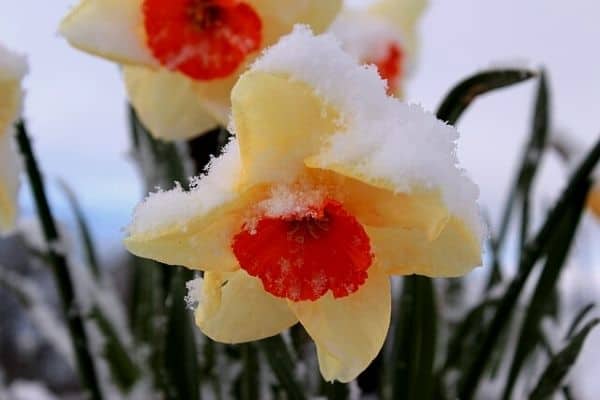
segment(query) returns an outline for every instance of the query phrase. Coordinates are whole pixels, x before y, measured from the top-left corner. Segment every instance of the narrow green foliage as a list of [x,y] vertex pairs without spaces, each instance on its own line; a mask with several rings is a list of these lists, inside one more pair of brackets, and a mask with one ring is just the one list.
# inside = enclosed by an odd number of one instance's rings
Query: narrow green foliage
[[272,371],[277,378],[287,396],[288,400],[305,400],[306,398],[304,391],[295,378],[294,373],[294,362],[287,346],[280,334],[272,337],[264,339],[258,342],[260,348],[264,353],[270,366]]
[[527,70],[511,69],[501,69],[485,71],[474,75],[461,82],[450,91],[445,97],[438,109],[437,117],[451,125],[455,124],[463,113],[477,97],[494,90],[505,87],[525,81],[535,76],[535,72]]
[[132,358],[131,359],[130,353],[119,337],[113,326],[98,307],[94,307],[90,316],[94,321],[103,335],[104,342],[103,347],[103,355],[108,365],[114,383],[125,393],[131,389],[141,376],[141,371]]
[[585,306],[577,313],[572,322],[566,334],[565,339],[566,340],[570,339],[574,334],[580,324],[590,311],[595,307],[595,303],[590,303]]
[[563,379],[576,361],[579,354],[588,335],[597,324],[600,323],[600,319],[596,318],[588,322],[577,334],[573,336],[569,343],[558,353],[552,358],[529,397],[530,400],[541,400],[550,398],[553,393],[559,388]]
[[546,251],[554,232],[558,227],[574,199],[581,195],[582,186],[587,188],[588,177],[595,167],[600,157],[600,141],[598,141],[574,173],[559,199],[547,217],[546,221],[536,235],[525,247],[522,253],[518,272],[516,276],[511,282],[504,294],[483,339],[476,350],[473,361],[463,374],[459,389],[459,397],[464,400],[471,399],[476,390],[484,370],[489,360],[489,349],[494,348],[502,333],[510,321],[513,309],[526,282],[537,261]]
[[257,351],[254,344],[250,343],[240,345],[242,356],[242,364],[243,368],[240,381],[240,394],[239,398],[242,400],[259,400],[259,389],[260,385],[259,376],[259,367]]
[[433,365],[436,347],[437,315],[433,283],[431,279],[420,276],[409,276],[404,278],[402,292],[398,300],[396,323],[392,328],[391,357],[389,364],[392,368],[387,385],[389,392],[384,394],[387,399],[403,399],[426,400],[432,398],[434,385]]
[[583,186],[579,196],[575,198],[569,211],[564,215],[563,220],[552,238],[545,264],[539,277],[534,292],[528,305],[518,338],[507,380],[504,389],[503,399],[510,400],[513,387],[522,368],[526,361],[540,341],[539,332],[541,328],[540,324],[555,291],[561,273],[564,266],[582,214],[589,189],[589,184],[588,187]]
[[42,232],[48,248],[48,256],[57,287],[75,355],[79,373],[83,384],[93,400],[98,400],[102,398],[95,367],[88,343],[88,339],[74,291],[73,282],[68,267],[66,257],[56,251],[54,245],[60,242],[60,238],[44,187],[43,179],[37,164],[26,129],[24,121],[19,121],[17,125],[17,140],[20,151],[24,160],[27,174],[42,227]]
[[337,382],[325,383],[323,389],[327,399],[332,400],[344,400],[348,398],[349,394],[349,390],[348,385],[335,381]]
[[95,278],[101,278],[101,271],[96,250],[94,244],[90,228],[82,208],[75,193],[67,183],[61,180],[59,184],[75,216],[79,235],[82,239],[86,263],[90,268],[92,273]]

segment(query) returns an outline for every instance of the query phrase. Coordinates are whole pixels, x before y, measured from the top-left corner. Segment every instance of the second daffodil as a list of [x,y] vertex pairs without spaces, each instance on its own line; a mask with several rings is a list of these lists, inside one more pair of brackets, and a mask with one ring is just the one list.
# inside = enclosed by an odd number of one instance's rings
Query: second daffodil
[[316,31],[326,30],[341,8],[341,0],[84,0],[61,22],[60,33],[75,47],[122,64],[129,99],[141,120],[156,137],[168,140],[190,138],[220,125],[227,125],[230,109],[230,92],[239,75],[258,54],[261,49],[274,43],[283,35],[288,34],[296,23],[308,24]]
[[338,17],[331,26],[330,31],[342,42],[344,49],[354,56],[362,63],[375,65],[382,78],[386,80],[389,94],[399,97],[403,97],[403,84],[414,67],[416,61],[418,45],[417,34],[417,24],[427,5],[427,0],[377,0],[366,8],[355,8],[347,7]]
[[21,114],[23,97],[21,81],[27,71],[27,64],[24,57],[11,52],[0,45],[0,234],[6,233],[14,228],[17,211],[17,199],[21,166],[16,147],[14,124]]
[[195,314],[197,326],[209,337],[225,343],[247,342],[275,335],[300,321],[316,344],[321,372],[326,380],[350,381],[368,366],[381,349],[389,327],[391,303],[390,275],[418,274],[434,277],[460,276],[480,264],[481,230],[477,204],[478,189],[457,166],[455,147],[458,132],[415,105],[407,105],[387,95],[385,86],[374,68],[359,66],[330,35],[314,36],[307,27],[299,27],[266,52],[240,79],[232,91],[232,125],[237,136],[188,193],[179,189],[151,194],[136,210],[125,241],[127,248],[137,255],[206,272],[197,293],[199,301]]

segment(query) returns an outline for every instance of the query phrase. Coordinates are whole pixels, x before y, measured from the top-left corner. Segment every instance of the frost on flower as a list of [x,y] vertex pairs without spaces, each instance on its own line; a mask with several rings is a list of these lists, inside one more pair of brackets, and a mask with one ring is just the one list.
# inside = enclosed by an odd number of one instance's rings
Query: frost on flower
[[388,330],[391,306],[389,276],[415,274],[437,277],[460,276],[480,264],[482,232],[477,205],[478,190],[459,167],[455,154],[458,132],[415,105],[408,105],[387,95],[385,83],[374,68],[361,66],[329,35],[316,36],[306,27],[299,27],[266,52],[240,79],[232,91],[232,129],[237,135],[221,156],[213,161],[206,175],[198,179],[189,193],[180,189],[152,194],[137,207],[125,241],[127,248],[137,255],[205,271],[203,281],[192,286],[194,304],[200,298],[195,313],[196,323],[205,334],[218,341],[236,343],[269,337],[300,321],[316,344],[321,372],[327,380],[350,381],[366,368],[380,350]]
[[21,81],[27,72],[27,64],[24,57],[12,52],[0,45],[0,234],[8,232],[14,228],[17,212],[17,198],[19,183],[19,175],[21,168],[16,147],[14,124],[21,114],[23,98],[23,92],[21,86]]
[[83,0],[62,22],[59,32],[75,47],[122,64],[129,99],[142,121],[154,135],[162,139],[173,140],[193,137],[220,125],[226,125],[230,108],[229,94],[239,75],[258,54],[259,50],[276,42],[281,36],[290,32],[295,23],[308,24],[319,32],[325,30],[338,12],[342,0],[311,0],[299,2],[295,0],[251,0],[243,1],[199,0]]

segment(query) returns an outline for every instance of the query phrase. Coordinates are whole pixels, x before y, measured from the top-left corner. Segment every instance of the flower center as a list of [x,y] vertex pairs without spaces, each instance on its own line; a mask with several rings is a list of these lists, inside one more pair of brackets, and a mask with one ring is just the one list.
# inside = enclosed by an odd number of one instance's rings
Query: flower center
[[398,43],[390,43],[384,57],[378,60],[373,60],[370,62],[376,66],[381,77],[386,80],[388,84],[388,88],[387,90],[389,95],[393,95],[400,87],[400,83],[404,73],[403,67],[404,57],[404,52]]
[[242,269],[261,280],[266,291],[278,297],[289,299],[293,301],[316,300],[331,290],[334,297],[344,297],[356,291],[367,280],[367,272],[373,261],[369,237],[356,218],[347,212],[340,203],[327,198],[319,207],[314,208],[302,215],[293,215],[281,217],[261,217],[251,228],[246,225],[232,240],[232,249]]
[[156,59],[166,68],[178,71],[195,80],[208,80],[226,77],[234,72],[243,62],[248,54],[260,48],[262,37],[262,22],[255,10],[249,4],[236,0],[143,0],[144,25],[148,45]]

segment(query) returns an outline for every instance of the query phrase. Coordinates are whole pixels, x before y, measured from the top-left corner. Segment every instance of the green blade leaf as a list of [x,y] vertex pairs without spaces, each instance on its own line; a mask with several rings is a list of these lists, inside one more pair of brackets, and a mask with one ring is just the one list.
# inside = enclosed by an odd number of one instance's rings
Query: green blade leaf
[[463,400],[471,399],[476,390],[489,358],[491,348],[495,347],[502,333],[509,322],[512,311],[529,276],[534,266],[538,260],[546,251],[550,240],[565,214],[569,210],[571,202],[579,195],[582,188],[588,185],[589,176],[600,158],[600,139],[588,154],[572,176],[563,192],[533,240],[528,243],[521,255],[520,265],[517,275],[511,282],[504,294],[484,337],[475,351],[473,361],[463,374],[459,387],[459,397]]
[[450,91],[442,102],[438,109],[437,117],[451,125],[455,124],[466,109],[477,97],[491,91],[525,81],[535,76],[535,72],[527,70],[513,69],[500,69],[480,72],[472,76],[461,82]]
[[566,340],[570,339],[574,334],[578,327],[581,322],[591,310],[595,307],[595,303],[590,303],[585,306],[577,313],[572,322],[568,330],[567,331],[565,339]]
[[409,276],[404,278],[402,293],[398,301],[396,323],[392,328],[392,338],[389,376],[386,391],[386,398],[393,399],[405,399],[424,400],[432,398],[434,386],[433,364],[435,355],[437,315],[433,283],[431,279],[421,276]]
[[541,342],[539,332],[541,328],[540,324],[555,291],[559,279],[577,230],[585,204],[589,188],[583,187],[579,196],[575,198],[569,211],[565,215],[551,242],[545,263],[527,308],[518,338],[503,395],[503,399],[509,399],[521,369],[535,348]]
[[259,365],[257,352],[254,344],[251,343],[241,344],[242,363],[243,367],[240,384],[240,400],[259,400],[259,395],[260,382],[259,379]]
[[529,397],[530,400],[541,400],[550,398],[553,393],[560,387],[563,379],[576,361],[579,354],[588,335],[597,324],[600,323],[600,319],[596,318],[585,325],[556,356],[554,356],[542,374],[537,384]]
[[289,400],[305,400],[306,398],[302,388],[296,380],[294,374],[294,362],[288,348],[280,334],[272,337],[264,339],[258,342],[261,349],[264,353],[270,366],[272,371],[278,380],[285,392]]

